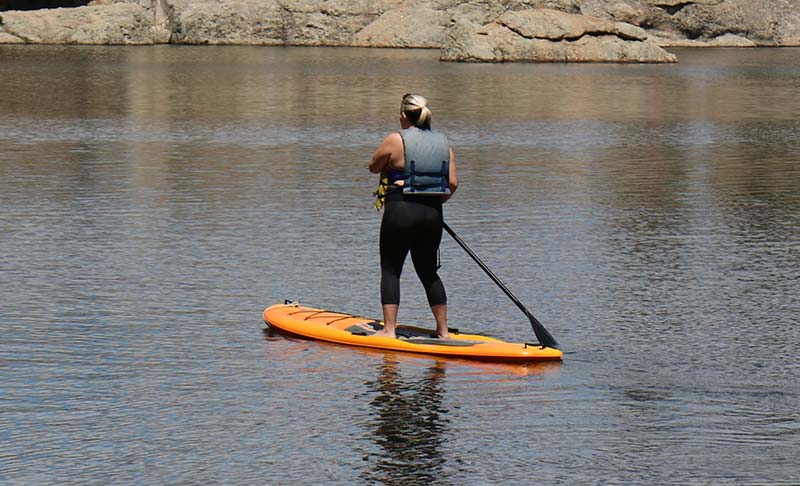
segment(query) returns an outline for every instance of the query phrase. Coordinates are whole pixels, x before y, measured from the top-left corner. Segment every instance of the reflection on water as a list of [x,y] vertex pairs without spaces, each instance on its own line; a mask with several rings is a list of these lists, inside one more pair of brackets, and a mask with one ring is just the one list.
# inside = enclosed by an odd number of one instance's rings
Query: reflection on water
[[442,448],[447,425],[447,410],[442,403],[446,363],[438,360],[418,379],[404,379],[399,370],[398,359],[388,354],[384,357],[377,379],[366,384],[369,389],[378,393],[370,403],[375,409],[374,419],[374,438],[381,450],[380,457],[370,459],[375,462],[374,470],[364,473],[364,481],[375,481],[385,484],[430,484],[434,482],[442,484],[444,457]]
[[[800,445],[798,336],[800,245],[800,49],[682,50],[679,65],[466,65],[438,62],[433,51],[295,48],[0,46],[0,478],[12,484],[304,483],[611,484],[796,484]],[[260,334],[262,308],[287,298],[351,314],[380,316],[377,239],[379,219],[370,202],[376,179],[364,168],[378,141],[397,126],[398,95],[419,90],[432,102],[435,123],[455,144],[462,187],[445,208],[447,220],[559,341],[567,352],[563,363],[523,367],[448,361],[337,346]],[[452,240],[443,240],[442,260],[452,326],[519,342],[532,339],[528,321]],[[412,272],[404,283],[400,321],[434,328],[422,291]]]

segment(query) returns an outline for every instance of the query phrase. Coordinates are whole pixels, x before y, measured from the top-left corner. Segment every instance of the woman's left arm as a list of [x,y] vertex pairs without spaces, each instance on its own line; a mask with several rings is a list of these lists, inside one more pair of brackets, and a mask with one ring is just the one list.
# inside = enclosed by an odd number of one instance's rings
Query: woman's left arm
[[450,148],[450,161],[448,173],[448,183],[450,191],[450,195],[443,196],[443,201],[447,201],[456,191],[458,187],[458,181],[455,158],[454,152],[452,148]]

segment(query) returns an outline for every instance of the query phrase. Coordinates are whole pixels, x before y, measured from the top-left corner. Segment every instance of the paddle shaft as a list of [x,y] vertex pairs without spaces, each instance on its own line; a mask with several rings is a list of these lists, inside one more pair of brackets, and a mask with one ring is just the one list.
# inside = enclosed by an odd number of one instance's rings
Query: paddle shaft
[[443,227],[450,235],[483,270],[529,319],[531,323],[534,333],[542,346],[559,349],[559,346],[557,342],[544,327],[509,289],[466,244],[447,224],[443,222]]

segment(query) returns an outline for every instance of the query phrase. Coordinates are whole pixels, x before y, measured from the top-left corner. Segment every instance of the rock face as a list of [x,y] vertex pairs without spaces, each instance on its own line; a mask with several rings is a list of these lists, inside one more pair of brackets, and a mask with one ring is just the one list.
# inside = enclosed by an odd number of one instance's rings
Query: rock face
[[626,22],[645,28],[654,40],[663,46],[796,46],[800,45],[800,0],[625,0],[620,2],[605,0],[583,0],[582,13]]
[[172,42],[190,44],[235,44],[333,46],[353,45],[353,36],[385,11],[399,5],[399,1],[339,0],[312,1],[308,0],[177,0],[170,2],[172,10]]
[[507,11],[537,8],[549,8],[572,13],[580,13],[580,0],[475,0],[464,2],[449,0],[428,1],[420,0],[396,1],[394,7],[389,9],[354,35],[351,45],[375,47],[398,47],[439,48],[449,39],[448,31],[456,23],[470,23],[482,25],[496,19]]
[[497,62],[522,61],[543,62],[631,62],[646,63],[677,62],[676,56],[665,51],[652,41],[648,41],[648,34],[642,29],[629,24],[581,15],[571,14],[549,9],[536,9],[510,12],[502,15],[495,21],[477,28],[473,25],[459,25],[451,30],[451,39],[443,46],[441,59],[448,61]]
[[368,0],[95,0],[85,7],[0,12],[0,43],[150,44],[169,43],[397,47],[443,48],[443,57],[497,60],[539,59],[659,62],[658,46],[800,46],[800,0]]
[[96,6],[89,6],[78,8],[30,11],[22,12],[13,11],[0,14],[0,42],[11,43],[77,44],[151,44],[170,39],[167,31],[158,31],[152,13],[137,4],[122,3],[112,5]]

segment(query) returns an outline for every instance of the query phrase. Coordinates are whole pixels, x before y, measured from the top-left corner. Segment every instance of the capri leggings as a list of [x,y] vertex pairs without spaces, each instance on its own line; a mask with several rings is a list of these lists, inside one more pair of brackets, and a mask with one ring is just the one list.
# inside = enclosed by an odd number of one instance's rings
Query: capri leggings
[[410,251],[415,270],[424,287],[429,305],[433,306],[443,304],[447,301],[444,286],[437,272],[438,251],[442,235],[443,224],[442,201],[436,196],[412,196],[398,192],[388,194],[380,231],[381,289],[381,304],[400,304],[400,277],[406,257]]

